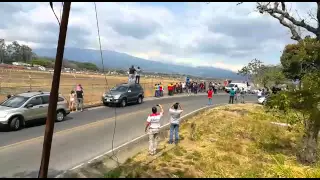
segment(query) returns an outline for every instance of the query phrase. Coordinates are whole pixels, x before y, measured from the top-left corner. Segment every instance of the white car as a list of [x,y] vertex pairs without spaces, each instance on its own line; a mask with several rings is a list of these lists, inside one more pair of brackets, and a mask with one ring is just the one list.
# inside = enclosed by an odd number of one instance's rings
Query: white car
[[258,98],[258,103],[261,104],[265,104],[267,99],[264,95],[263,97]]
[[[247,92],[248,92],[248,88],[246,83],[232,83],[228,84],[225,88],[225,89],[228,93],[231,89],[232,88],[234,88],[235,92],[237,90],[237,87],[240,88],[240,89],[244,88],[244,91]],[[238,86],[236,87],[234,86]]]

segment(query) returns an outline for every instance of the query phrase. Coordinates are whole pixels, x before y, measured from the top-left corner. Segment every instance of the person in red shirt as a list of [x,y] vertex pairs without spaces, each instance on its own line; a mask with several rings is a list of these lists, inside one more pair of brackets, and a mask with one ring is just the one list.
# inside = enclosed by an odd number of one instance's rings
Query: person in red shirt
[[210,88],[207,92],[208,96],[208,104],[209,106],[213,104],[212,103],[213,91],[211,87]]

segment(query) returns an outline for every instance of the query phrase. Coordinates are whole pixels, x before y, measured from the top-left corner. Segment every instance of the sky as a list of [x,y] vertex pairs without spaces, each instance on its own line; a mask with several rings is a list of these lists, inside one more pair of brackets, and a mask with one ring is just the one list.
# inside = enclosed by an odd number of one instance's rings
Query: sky
[[[97,7],[102,45],[102,49],[111,50],[150,60],[195,66],[211,66],[236,71],[256,57],[267,64],[279,64],[281,53],[286,44],[293,43],[289,30],[280,25],[278,21],[272,17],[255,12],[255,3],[247,3],[237,6],[235,2],[212,2],[208,4],[203,2],[131,2],[127,3],[119,2],[97,2]],[[51,48],[56,47],[59,29],[57,21],[48,3],[44,2],[0,2],[0,38],[4,38],[8,42],[17,41],[35,48]],[[94,49],[99,49],[94,4],[93,2],[72,2],[70,13],[66,47],[72,47]],[[308,11],[315,12],[315,3],[305,2],[301,3],[289,3],[290,13],[297,18],[304,18],[311,21],[307,16]],[[58,17],[61,18],[61,2],[54,2],[54,9]]]

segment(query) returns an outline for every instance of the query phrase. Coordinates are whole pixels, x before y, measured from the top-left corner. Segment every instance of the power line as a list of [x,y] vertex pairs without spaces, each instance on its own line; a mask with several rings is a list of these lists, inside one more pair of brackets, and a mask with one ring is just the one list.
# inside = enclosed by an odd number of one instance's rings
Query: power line
[[[106,73],[105,74],[104,61],[102,51],[101,43],[100,32],[98,16],[96,4],[96,2],[94,2],[95,10],[96,20],[98,36],[99,41],[100,53],[101,58],[102,70],[104,74],[106,86],[107,89],[108,87],[108,83]],[[115,155],[114,150],[114,142],[116,130],[116,128],[117,122],[116,124],[117,114],[116,107],[114,107],[114,112],[115,116],[114,121],[114,126],[112,140],[112,156],[116,158],[117,165],[119,166],[120,164],[117,156]],[[111,96],[113,97],[111,90],[110,92]]]
[[[59,25],[60,27],[60,21],[59,21],[59,18],[57,16],[54,10],[54,8],[53,8],[53,2],[49,2],[50,3],[50,6],[58,22]],[[62,14],[62,13],[61,13]],[[61,15],[62,16],[62,15]]]

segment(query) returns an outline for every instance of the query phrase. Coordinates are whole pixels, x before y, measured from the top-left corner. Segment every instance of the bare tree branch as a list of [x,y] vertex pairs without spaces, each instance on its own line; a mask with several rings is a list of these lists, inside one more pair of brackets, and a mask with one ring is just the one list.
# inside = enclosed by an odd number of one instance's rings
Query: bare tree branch
[[308,11],[307,13],[310,18],[310,19],[314,20],[318,22],[318,20],[315,16],[311,11],[312,10]]
[[[318,29],[311,26],[305,23],[304,20],[299,21],[294,18],[295,17],[290,16],[288,12],[286,10],[281,10],[276,6],[273,8],[268,7],[259,3],[257,8],[261,11],[259,12],[266,12],[271,15],[278,14],[289,20],[293,25],[302,27],[306,29],[310,32],[314,33],[316,36],[317,34]],[[282,5],[282,9],[286,6],[284,5]],[[281,2],[281,4],[286,4],[283,2]]]

